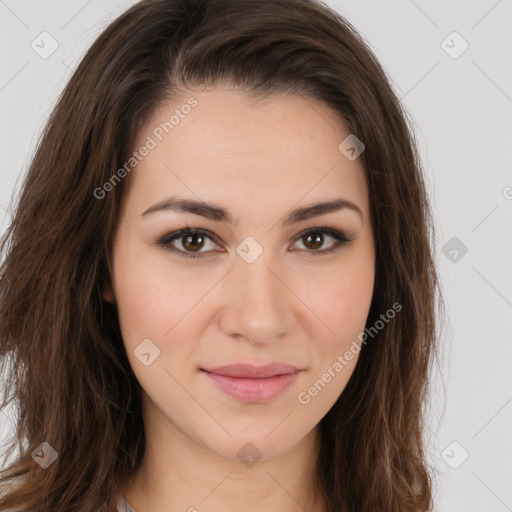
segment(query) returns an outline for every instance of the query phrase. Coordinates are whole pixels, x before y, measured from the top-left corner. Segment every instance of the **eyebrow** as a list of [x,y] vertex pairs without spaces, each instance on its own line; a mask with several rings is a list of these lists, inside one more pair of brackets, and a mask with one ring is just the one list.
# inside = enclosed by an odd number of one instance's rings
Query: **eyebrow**
[[[176,211],[184,213],[190,213],[201,216],[212,221],[223,222],[233,224],[233,218],[230,212],[224,208],[216,205],[197,200],[174,197],[169,197],[153,205],[144,211],[140,216],[147,216],[158,212],[169,211]],[[309,219],[315,217],[346,209],[351,210],[357,213],[363,218],[362,210],[354,203],[345,199],[340,198],[329,201],[313,204],[303,207],[296,208],[287,214],[282,222],[284,226],[292,225]]]

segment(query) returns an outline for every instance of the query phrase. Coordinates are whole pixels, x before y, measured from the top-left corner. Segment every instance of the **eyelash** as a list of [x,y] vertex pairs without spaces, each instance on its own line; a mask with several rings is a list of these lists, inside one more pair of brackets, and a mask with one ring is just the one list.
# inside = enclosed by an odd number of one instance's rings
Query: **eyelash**
[[[171,242],[183,238],[187,235],[194,235],[199,234],[204,235],[211,240],[216,243],[213,237],[208,234],[211,232],[198,228],[190,228],[187,224],[187,228],[167,234],[162,237],[155,240],[156,244],[164,248],[170,252],[185,258],[200,258],[212,251],[207,251],[203,253],[192,253],[180,250],[171,245]],[[304,250],[314,256],[325,255],[334,252],[352,241],[352,239],[347,238],[344,233],[338,231],[328,227],[315,227],[307,230],[301,233],[295,240],[296,241],[311,234],[326,233],[334,238],[335,242],[330,248],[322,250]]]

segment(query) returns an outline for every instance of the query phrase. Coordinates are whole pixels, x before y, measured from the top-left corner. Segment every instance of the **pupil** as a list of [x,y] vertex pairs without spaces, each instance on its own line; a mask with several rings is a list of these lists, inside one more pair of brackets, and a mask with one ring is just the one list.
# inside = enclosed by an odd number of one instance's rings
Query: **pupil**
[[307,243],[306,245],[310,243],[310,239],[314,241],[312,243],[313,247],[310,247],[316,249],[322,246],[323,242],[323,235],[319,234],[313,235],[309,234],[308,236],[307,234]]
[[[182,243],[185,249],[190,250],[194,252],[198,250],[199,249],[201,249],[204,242],[203,237],[199,234],[193,234],[185,237],[185,243]],[[201,242],[194,242],[194,241],[197,237],[200,241]],[[194,246],[199,245],[199,248]]]

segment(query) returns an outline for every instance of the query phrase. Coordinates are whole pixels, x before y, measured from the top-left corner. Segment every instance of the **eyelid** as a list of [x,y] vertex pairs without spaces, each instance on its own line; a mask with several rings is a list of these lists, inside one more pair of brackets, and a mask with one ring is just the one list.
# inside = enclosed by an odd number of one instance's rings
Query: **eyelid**
[[[186,258],[203,258],[209,256],[213,253],[222,252],[217,250],[200,252],[189,252],[178,249],[172,246],[170,243],[191,234],[201,234],[205,235],[216,244],[219,244],[217,235],[207,229],[196,227],[191,227],[187,224],[185,228],[165,234],[164,236],[155,238],[154,243],[170,252]],[[297,234],[290,242],[295,242],[309,234],[314,233],[325,233],[335,239],[335,243],[330,248],[315,251],[303,249],[293,250],[293,252],[303,252],[312,256],[318,256],[332,253],[353,241],[356,237],[349,237],[341,230],[327,226],[316,226],[304,230]]]
[[220,238],[212,232],[207,229],[201,228],[189,227],[188,225],[184,228],[180,229],[176,231],[169,232],[161,237],[154,238],[155,243],[162,245],[165,245],[175,240],[183,237],[190,234],[203,234],[219,245]]

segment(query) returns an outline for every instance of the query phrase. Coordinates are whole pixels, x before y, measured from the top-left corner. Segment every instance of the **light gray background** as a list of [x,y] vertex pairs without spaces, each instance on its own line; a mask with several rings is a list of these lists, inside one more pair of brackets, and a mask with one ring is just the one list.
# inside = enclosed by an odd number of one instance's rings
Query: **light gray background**
[[[435,375],[428,445],[432,463],[438,470],[436,506],[449,512],[512,511],[512,380],[510,369],[512,357],[512,273],[509,266],[512,259],[512,136],[512,0],[459,1],[393,0],[385,2],[332,0],[327,3],[344,15],[364,36],[390,76],[394,86],[414,121],[435,214],[438,245],[436,256],[450,321],[443,335],[444,357]],[[19,187],[18,179],[25,170],[47,115],[82,55],[107,23],[131,5],[133,1],[98,0],[46,1],[0,0],[0,40],[1,44],[0,87],[1,130],[0,229],[6,229],[10,197]],[[48,31],[60,46],[47,60],[40,57],[30,45],[44,31]],[[9,421],[5,414],[0,415],[0,440],[9,430]],[[456,30],[470,46],[459,56],[465,42],[451,33]],[[466,245],[468,252],[462,256],[460,243]]]

